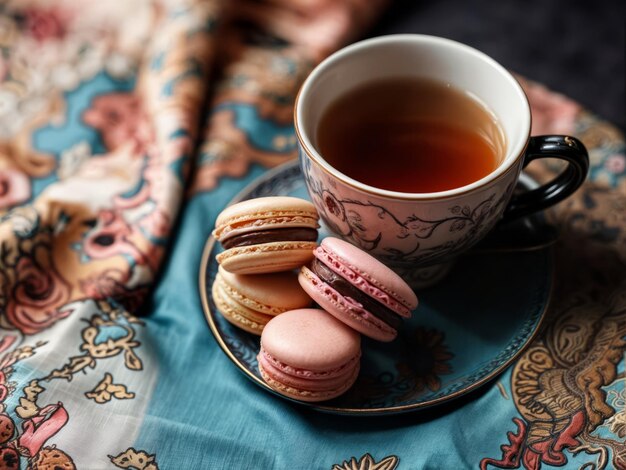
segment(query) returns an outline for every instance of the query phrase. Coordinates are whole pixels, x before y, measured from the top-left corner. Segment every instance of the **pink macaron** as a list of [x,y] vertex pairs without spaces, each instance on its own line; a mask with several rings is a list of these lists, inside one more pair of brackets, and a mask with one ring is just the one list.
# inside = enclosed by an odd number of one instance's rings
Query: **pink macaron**
[[418,303],[416,295],[403,279],[389,268],[362,250],[340,239],[329,237],[324,239],[319,247],[314,250],[314,259],[310,267],[302,267],[299,276],[299,281],[304,290],[309,294],[318,305],[343,322],[366,336],[381,341],[392,341],[396,336],[403,319],[410,318],[412,310],[416,308]]
[[261,337],[261,349],[257,358],[261,375],[270,388],[285,396],[295,399],[310,402],[329,400],[342,394],[350,388],[355,381],[359,372],[361,351],[360,344],[360,335],[321,309],[296,309],[273,318],[265,327]]

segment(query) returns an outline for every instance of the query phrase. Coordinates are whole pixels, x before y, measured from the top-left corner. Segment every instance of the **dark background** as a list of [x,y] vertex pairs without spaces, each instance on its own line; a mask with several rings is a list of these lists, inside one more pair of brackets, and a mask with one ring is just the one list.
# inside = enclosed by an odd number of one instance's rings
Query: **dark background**
[[445,0],[433,1],[411,0],[397,0],[391,2],[386,12],[367,36],[397,33],[415,33],[436,35],[460,41],[485,52],[510,70],[543,84],[574,99],[590,110],[620,127],[622,131],[626,130],[625,57],[626,2],[609,0],[588,0],[584,1],[548,0]]

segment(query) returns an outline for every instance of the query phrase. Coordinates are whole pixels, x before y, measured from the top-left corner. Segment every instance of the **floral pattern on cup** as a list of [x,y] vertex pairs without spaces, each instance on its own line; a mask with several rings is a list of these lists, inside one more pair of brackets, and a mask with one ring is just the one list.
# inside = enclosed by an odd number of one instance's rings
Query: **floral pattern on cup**
[[372,194],[367,194],[346,185],[337,186],[337,182],[301,153],[301,162],[304,178],[310,195],[329,230],[369,252],[387,264],[400,270],[404,267],[424,267],[444,262],[467,249],[479,240],[495,225],[512,194],[514,183],[508,180],[495,184],[470,199],[464,197],[462,202],[457,198],[441,201],[433,211],[433,205],[430,201],[422,214],[419,210],[420,205],[413,202],[403,205],[402,201],[388,199]]

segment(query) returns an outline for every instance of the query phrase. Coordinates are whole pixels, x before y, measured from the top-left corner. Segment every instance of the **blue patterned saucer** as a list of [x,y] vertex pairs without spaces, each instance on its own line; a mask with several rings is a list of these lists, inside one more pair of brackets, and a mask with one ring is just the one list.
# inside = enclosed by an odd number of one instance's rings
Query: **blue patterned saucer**
[[[315,404],[300,402],[303,406],[339,414],[382,414],[406,412],[426,408],[461,396],[488,382],[506,369],[533,339],[545,314],[552,286],[552,259],[550,246],[540,244],[526,249],[503,248],[494,242],[495,249],[491,250],[484,244],[460,258],[455,264],[445,280],[438,285],[418,292],[420,303],[411,320],[404,323],[393,343],[381,343],[363,338],[363,354],[360,374],[355,384],[347,393],[331,401]],[[218,313],[211,295],[211,286],[217,270],[215,256],[222,249],[211,237],[207,240],[200,268],[200,292],[204,311],[211,330],[227,357],[250,379],[263,388],[271,392],[259,374],[256,358],[260,339],[233,326]],[[309,198],[297,163],[292,162],[270,171],[242,191],[233,202],[258,197],[284,195]],[[326,235],[322,228],[321,237]]]

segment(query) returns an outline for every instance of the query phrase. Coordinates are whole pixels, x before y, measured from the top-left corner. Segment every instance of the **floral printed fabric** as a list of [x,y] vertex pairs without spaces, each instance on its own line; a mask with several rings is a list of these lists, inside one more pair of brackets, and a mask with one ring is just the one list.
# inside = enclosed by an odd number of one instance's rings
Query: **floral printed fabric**
[[[534,468],[557,461],[547,447],[555,443],[588,459],[600,452],[605,464],[620,450],[598,440],[610,432],[623,438],[623,418],[604,407],[598,418],[583,407],[558,410],[556,422],[525,412],[522,403],[501,403],[491,394],[433,425],[409,423],[396,427],[374,421],[363,428],[338,419],[309,414],[254,389],[226,362],[206,327],[197,295],[197,276],[200,252],[216,216],[234,194],[266,169],[295,157],[296,144],[291,117],[296,90],[310,69],[332,50],[358,37],[383,6],[384,1],[336,0],[190,0],[76,1],[11,0],[0,3],[0,468],[303,468],[314,462],[325,468],[351,461],[379,462],[382,468],[412,468],[430,463],[445,468],[463,468],[465,463]],[[535,132],[575,133],[591,150],[593,184],[562,208],[560,220],[581,237],[610,246],[613,280],[624,274],[624,201],[626,166],[623,140],[616,130],[566,99],[532,83],[525,83],[533,106]],[[451,436],[474,416],[481,416],[487,442],[453,449]],[[499,451],[520,412],[527,421],[508,454]],[[604,401],[598,388],[575,392]],[[612,317],[619,316],[623,298],[612,302]],[[603,422],[608,431],[601,436],[589,434]],[[536,177],[551,173],[552,167],[536,168]],[[432,451],[424,452],[413,442],[428,442]],[[583,306],[595,301],[591,291],[582,301]],[[583,440],[580,423],[589,423]],[[557,434],[567,428],[569,442]]]
[[[367,18],[356,5],[321,2],[312,13],[310,2],[303,2],[299,11],[251,2],[141,2],[7,2],[0,7],[0,33],[0,202],[5,322],[25,334],[36,334],[70,313],[60,308],[73,300],[114,298],[132,311],[141,302],[158,269],[186,190],[192,157],[199,153],[200,165],[192,186],[195,192],[212,189],[224,173],[244,175],[251,160],[272,166],[294,156],[295,143],[291,125],[291,111],[295,90],[312,65],[330,48],[348,38],[347,22],[353,9],[364,22]],[[292,44],[249,25],[272,18],[271,27],[282,33],[282,25],[293,25],[291,16],[276,22],[273,9],[300,19],[303,25],[300,31],[287,27],[284,35],[302,37],[302,44]],[[267,128],[258,145],[253,148],[234,120]],[[216,88],[204,129],[198,129],[205,116],[204,105],[211,84]],[[328,40],[316,49],[309,43],[316,32]],[[219,80],[209,80],[217,65],[221,66]],[[203,136],[197,153],[198,137]]]
[[[186,197],[215,188],[223,175],[243,176],[253,161],[269,167],[294,157],[295,143],[291,121],[292,102],[299,84],[312,66],[330,51],[354,37],[374,18],[381,4],[362,8],[361,2],[150,1],[115,2],[14,0],[0,3],[0,426],[0,468],[61,466],[93,468],[112,463],[128,467],[139,454],[121,452],[131,447],[159,365],[149,357],[142,360],[137,352],[144,344],[139,335],[144,323],[135,318],[157,276],[178,215]],[[127,435],[114,437],[125,445],[102,445],[112,440],[88,419],[115,429],[114,413]],[[94,430],[89,438],[50,440],[62,431],[74,435],[89,426]],[[121,369],[99,367],[100,360],[120,356]],[[143,371],[140,385],[129,385],[124,376],[130,371]],[[88,411],[111,402],[121,403],[112,411]],[[152,461],[147,455],[133,466],[142,468]],[[127,422],[130,415],[139,418],[136,426]],[[193,181],[189,175],[193,163],[197,166]]]

